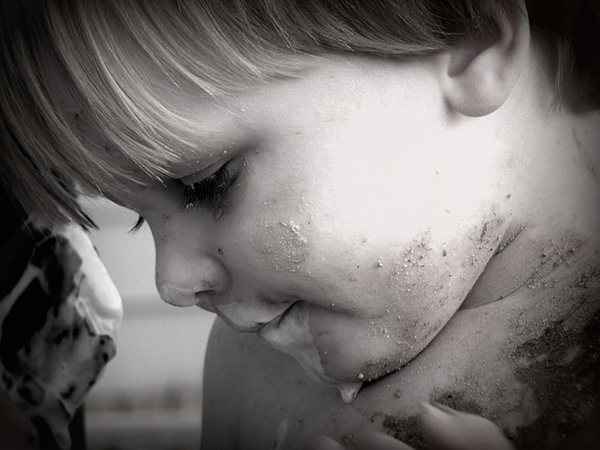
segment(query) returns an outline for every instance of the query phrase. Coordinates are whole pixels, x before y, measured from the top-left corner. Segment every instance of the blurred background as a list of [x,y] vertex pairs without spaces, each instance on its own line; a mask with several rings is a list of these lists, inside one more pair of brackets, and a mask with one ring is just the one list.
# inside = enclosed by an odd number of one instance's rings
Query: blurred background
[[105,200],[89,200],[87,208],[100,230],[91,232],[90,236],[121,295],[124,306],[124,318],[117,342],[117,355],[108,365],[104,373],[91,391],[86,401],[87,442],[89,450],[105,450],[162,449],[183,450],[199,448],[201,428],[202,380],[206,343],[215,316],[198,308],[177,308],[162,302],[158,296],[154,282],[154,247],[149,227],[145,225],[135,233],[128,232],[137,220],[137,215]]

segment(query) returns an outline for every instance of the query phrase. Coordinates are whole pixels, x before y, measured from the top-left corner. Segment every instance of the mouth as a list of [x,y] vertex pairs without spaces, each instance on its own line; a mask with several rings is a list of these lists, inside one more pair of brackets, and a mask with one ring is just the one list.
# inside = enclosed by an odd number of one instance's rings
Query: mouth
[[259,337],[263,338],[263,336],[268,335],[274,330],[278,329],[282,327],[286,319],[291,313],[292,311],[301,301],[297,300],[299,301],[295,301],[279,315],[275,317],[270,321],[262,324],[258,324],[253,331],[258,333]]
[[258,333],[260,337],[261,330],[271,326],[278,326],[284,319],[284,318],[290,311],[295,304],[300,302],[299,300],[295,300],[288,305],[281,313],[269,320],[265,321],[255,321],[252,325],[248,325],[248,321],[242,325],[229,317],[226,311],[222,311],[218,306],[214,306],[214,312],[230,327],[236,331],[242,333]]
[[344,402],[351,403],[357,395],[362,385],[362,381],[357,383],[347,382],[341,382],[332,378],[327,374],[320,354],[314,342],[309,323],[310,305],[302,301],[295,302],[280,315],[259,329],[258,334],[260,339],[270,346],[282,352],[293,356],[300,364],[311,378],[338,390]]

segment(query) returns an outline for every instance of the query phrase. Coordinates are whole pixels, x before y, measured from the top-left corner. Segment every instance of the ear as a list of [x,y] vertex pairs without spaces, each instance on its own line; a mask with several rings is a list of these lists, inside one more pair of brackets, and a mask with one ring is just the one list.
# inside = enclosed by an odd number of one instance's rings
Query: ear
[[496,29],[484,30],[475,38],[469,38],[455,44],[448,52],[450,57],[443,85],[444,96],[451,108],[462,115],[470,117],[481,117],[489,114],[501,107],[508,98],[526,64],[530,43],[530,29],[525,5],[521,1],[521,11],[514,16],[498,20]]

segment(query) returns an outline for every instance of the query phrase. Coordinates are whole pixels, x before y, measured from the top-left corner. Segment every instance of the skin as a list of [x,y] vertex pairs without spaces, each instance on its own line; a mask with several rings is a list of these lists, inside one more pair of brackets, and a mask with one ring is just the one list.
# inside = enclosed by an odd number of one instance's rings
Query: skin
[[[596,328],[599,248],[598,156],[600,123],[596,114],[576,115],[564,110],[549,115],[551,86],[540,73],[537,55],[522,22],[506,29],[497,43],[483,49],[457,48],[442,54],[407,61],[332,54],[318,59],[297,57],[306,70],[298,79],[276,80],[233,96],[208,100],[191,94],[176,105],[189,118],[197,118],[205,136],[196,150],[171,167],[175,179],[143,189],[132,185],[129,194],[115,200],[145,217],[156,241],[156,283],[163,300],[177,306],[199,306],[219,314],[207,355],[203,448],[286,448],[303,448],[316,433],[328,434],[352,448],[354,435],[375,427],[416,446],[423,445],[410,426],[423,401],[441,402],[491,418],[517,443],[533,433],[522,427],[539,424],[538,445],[546,438],[540,419],[566,415],[566,422],[580,426],[593,406],[583,405],[583,419],[574,419],[574,411],[544,404],[539,380],[565,380],[564,363],[538,367],[536,363],[560,355],[577,361],[580,353],[593,355],[583,342]],[[206,178],[225,163],[236,180],[219,201],[181,210],[183,186]],[[351,405],[342,402],[336,388],[368,382]],[[559,338],[546,344],[541,338],[566,326],[577,338],[568,349]],[[593,392],[589,368],[572,364],[572,375],[581,380],[583,393]],[[284,326],[275,325],[279,316],[288,310]],[[449,70],[459,59],[461,71]]]
[[[587,154],[598,142],[593,120],[564,115],[542,120],[542,107],[525,92],[533,88],[532,73],[525,72],[512,99],[494,114],[475,119],[447,114],[437,76],[441,57],[406,63],[334,56],[319,62],[306,78],[270,84],[244,95],[198,106],[198,115],[209,115],[220,148],[206,148],[218,162],[232,158],[232,172],[240,174],[219,208],[203,207],[181,212],[178,205],[181,186],[159,186],[140,193],[131,203],[147,220],[154,235],[157,252],[157,285],[164,300],[175,305],[195,304],[217,312],[227,325],[247,333],[241,334],[216,325],[207,362],[204,438],[207,448],[229,448],[226,441],[235,429],[243,448],[253,441],[258,449],[272,446],[279,432],[284,434],[287,448],[301,448],[316,432],[327,433],[351,446],[356,431],[385,426],[387,414],[406,419],[417,413],[421,401],[442,401],[441,392],[470,392],[464,404],[451,405],[496,419],[506,433],[518,440],[518,427],[533,423],[542,410],[530,387],[515,377],[516,366],[504,349],[520,347],[544,333],[540,324],[559,320],[575,308],[575,300],[564,303],[560,295],[578,273],[598,260],[595,230],[598,214],[593,179],[570,130],[588,138]],[[288,351],[284,336],[251,332],[271,320],[299,299],[308,309],[309,332],[326,376],[303,354],[299,359],[328,386],[374,380],[350,406],[341,402],[337,391],[314,382],[297,363],[269,346]],[[186,181],[204,177],[204,167],[185,162],[177,170]],[[561,252],[574,250],[573,259],[546,272],[542,249],[556,262]],[[537,281],[551,286],[535,296],[527,281],[541,271]],[[521,315],[527,333],[518,333],[512,318]],[[594,302],[578,327],[594,313]],[[274,414],[257,416],[254,411],[274,410]],[[410,441],[405,431],[394,436]],[[395,391],[405,393],[402,399],[392,397]],[[292,425],[282,426],[284,414]]]
[[[157,247],[157,288],[166,302],[181,306],[196,304],[218,312],[225,322],[242,331],[252,331],[278,316],[297,300],[309,309],[310,333],[319,352],[327,375],[337,380],[353,382],[382,375],[370,362],[390,358],[395,366],[402,365],[423,349],[457,310],[472,285],[507,234],[511,222],[506,171],[496,168],[502,149],[481,152],[480,139],[492,130],[486,125],[448,131],[446,120],[431,120],[433,105],[443,110],[443,99],[435,85],[435,75],[428,63],[396,64],[370,58],[331,57],[318,62],[308,77],[265,85],[246,95],[197,105],[197,117],[209,116],[218,147],[203,148],[172,169],[186,183],[205,177],[226,161],[237,180],[225,195],[217,221],[215,205],[180,211],[181,184],[159,185],[134,193],[126,204],[140,213],[150,225]],[[197,166],[192,162],[209,153],[214,157]],[[470,179],[466,183],[464,169],[468,162]]]

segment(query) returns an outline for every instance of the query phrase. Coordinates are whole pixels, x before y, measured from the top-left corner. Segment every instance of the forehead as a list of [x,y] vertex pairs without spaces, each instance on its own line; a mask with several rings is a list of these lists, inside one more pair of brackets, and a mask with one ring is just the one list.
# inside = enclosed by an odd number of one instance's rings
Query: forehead
[[[161,134],[175,138],[161,143],[165,150],[161,156],[165,157],[167,162],[177,162],[188,146],[180,145],[185,138],[192,148],[214,152],[238,140],[236,131],[242,122],[247,122],[250,110],[256,110],[261,105],[255,105],[251,108],[247,107],[256,92],[268,90],[270,85],[290,77],[284,76],[267,79],[247,79],[231,87],[231,91],[215,95],[209,95],[199,87],[188,83],[181,83],[171,78],[156,66],[136,57],[130,64],[131,68],[135,66],[138,73],[143,73],[143,82],[134,76],[129,78],[127,73],[123,73],[118,84],[102,96],[86,87],[92,80],[76,78],[59,64],[44,64],[44,77],[54,100],[71,125],[95,141],[109,144],[109,150],[120,149],[125,155],[129,154],[128,148],[120,148],[113,140],[114,136],[103,125],[111,119],[121,120],[124,132],[141,135],[149,129],[157,135]],[[307,73],[315,61],[298,57],[294,62],[296,78]],[[150,120],[145,123],[140,121],[141,115]]]

